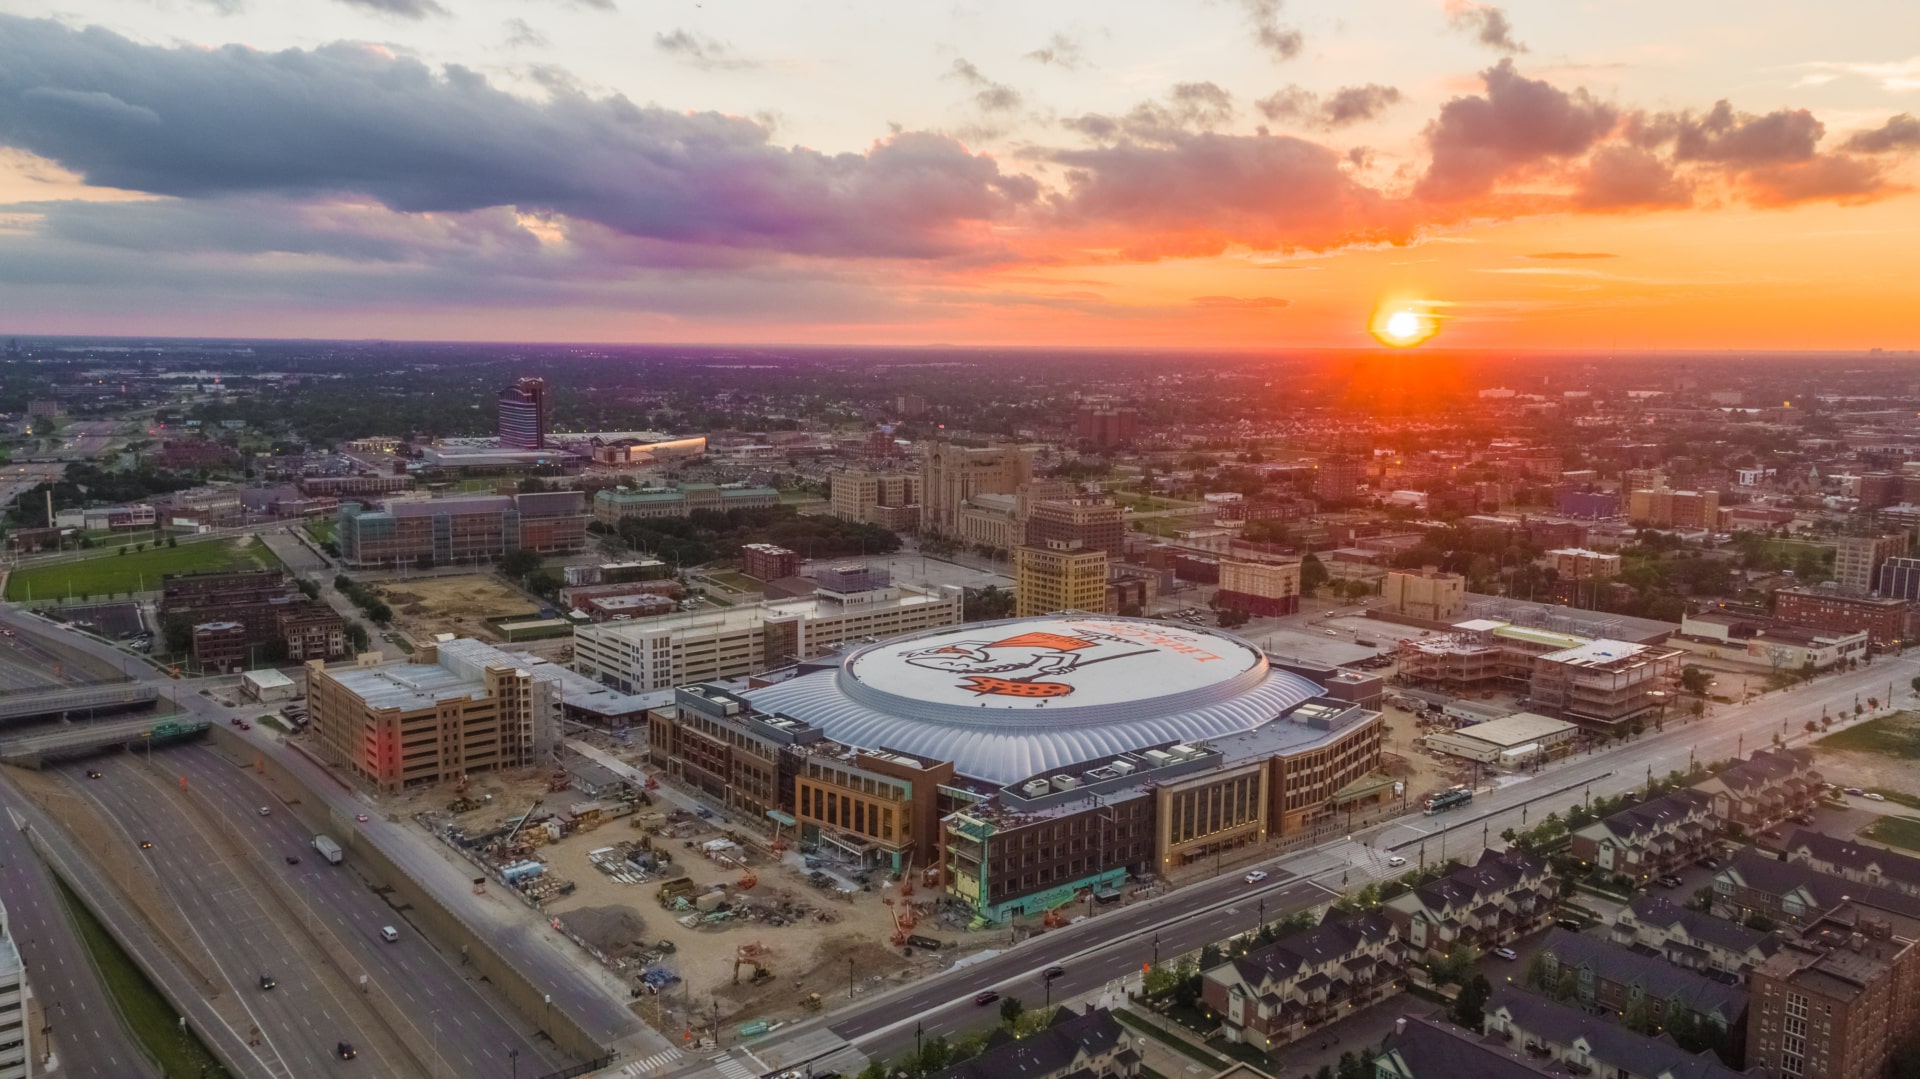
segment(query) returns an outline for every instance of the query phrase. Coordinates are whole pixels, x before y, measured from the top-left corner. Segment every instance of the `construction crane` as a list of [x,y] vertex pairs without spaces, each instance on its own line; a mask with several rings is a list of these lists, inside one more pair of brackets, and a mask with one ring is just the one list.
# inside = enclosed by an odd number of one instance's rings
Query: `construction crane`
[[536,798],[528,810],[504,839],[503,845],[511,845],[518,833],[527,823],[544,800],[543,798]]

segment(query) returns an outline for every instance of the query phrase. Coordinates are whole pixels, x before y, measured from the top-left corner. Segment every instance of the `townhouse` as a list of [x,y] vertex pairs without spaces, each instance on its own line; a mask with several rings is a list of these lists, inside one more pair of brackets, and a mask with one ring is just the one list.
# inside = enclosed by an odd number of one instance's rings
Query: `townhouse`
[[1543,980],[1589,1008],[1600,1008],[1623,1014],[1633,1007],[1644,1007],[1651,1020],[1663,1023],[1682,1011],[1691,1012],[1699,1022],[1728,1030],[1739,1024],[1748,1008],[1745,990],[1667,963],[1662,959],[1556,927],[1549,932],[1539,951]]
[[1859,905],[1901,914],[1920,915],[1920,896],[1823,872],[1805,863],[1780,859],[1749,849],[1741,849],[1713,877],[1712,913],[1725,919],[1747,921],[1756,917],[1778,924],[1799,927],[1813,924],[1825,913],[1850,900]]
[[1802,828],[1796,831],[1787,842],[1785,854],[1787,861],[1851,881],[1912,896],[1920,896],[1920,859],[1881,847],[1863,845]]
[[1607,816],[1572,833],[1570,849],[1574,857],[1614,874],[1629,877],[1636,886],[1694,861],[1706,854],[1717,834],[1712,796],[1693,789],[1683,789]]
[[1547,861],[1516,849],[1500,852],[1484,851],[1475,865],[1457,867],[1447,874],[1387,902],[1382,909],[1408,947],[1410,962],[1442,958],[1459,943],[1485,950],[1536,929],[1550,918],[1556,893]]
[[1695,971],[1742,974],[1778,949],[1779,943],[1771,934],[1680,906],[1663,896],[1641,893],[1620,913],[1610,929],[1613,942],[1659,955],[1671,964]]
[[1340,919],[1331,914],[1319,925],[1203,972],[1201,1000],[1220,1015],[1227,1039],[1269,1050],[1291,1043],[1321,1024],[1337,1019],[1397,991],[1406,951],[1391,920],[1378,912]]
[[1065,1008],[1057,1010],[1049,1027],[1016,1040],[1002,1029],[990,1035],[986,1050],[973,1058],[933,1074],[932,1079],[1130,1079],[1141,1074],[1141,1056],[1133,1044],[1135,1039],[1105,1008],[1090,1008],[1078,1015]]
[[1822,776],[1813,767],[1813,753],[1805,749],[1764,749],[1753,752],[1746,760],[1731,764],[1693,787],[1713,799],[1713,813],[1727,830],[1737,827],[1748,833],[1757,833],[1816,806],[1823,795]]
[[[1720,1062],[1710,1051],[1690,1055],[1670,1040],[1652,1038],[1533,993],[1502,986],[1486,1004],[1483,1032],[1489,1039],[1498,1038],[1545,1066],[1550,1074],[1593,1075],[1627,1079],[1734,1079],[1741,1074]],[[1427,1079],[1428,1073],[1415,1068],[1416,1079]]]

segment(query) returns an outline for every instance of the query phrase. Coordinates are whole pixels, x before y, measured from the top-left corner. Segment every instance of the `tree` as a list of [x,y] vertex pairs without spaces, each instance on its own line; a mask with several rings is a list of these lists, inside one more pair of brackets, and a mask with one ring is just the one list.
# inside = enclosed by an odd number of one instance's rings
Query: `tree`
[[858,1074],[857,1079],[888,1079],[889,1072],[884,1062],[880,1060],[873,1060]]
[[1300,589],[1303,596],[1311,596],[1332,577],[1315,554],[1309,553],[1302,560]]
[[1363,1071],[1360,1059],[1352,1050],[1342,1052],[1336,1071],[1337,1079],[1371,1079],[1371,1069]]
[[1452,1018],[1459,1026],[1478,1031],[1484,1022],[1484,1007],[1493,989],[1484,974],[1476,974],[1462,986],[1452,1008]]
[[1695,696],[1701,696],[1705,694],[1712,680],[1710,675],[1700,667],[1693,665],[1683,667],[1680,677],[1681,686],[1684,691]]
[[999,1010],[1002,1022],[1011,1025],[1017,1022],[1024,1010],[1024,1004],[1019,998],[1010,996],[1002,999]]
[[1232,629],[1245,625],[1249,620],[1249,615],[1245,610],[1234,608],[1226,608],[1217,611],[1217,624],[1222,628]]
[[508,551],[502,557],[499,564],[500,571],[504,576],[516,579],[524,577],[532,573],[540,567],[543,561],[540,555],[534,552],[516,548]]
[[[350,651],[354,653],[360,653],[369,650],[370,638],[367,630],[362,624],[356,621],[350,621],[345,624],[344,635]],[[178,651],[182,649],[172,649]]]

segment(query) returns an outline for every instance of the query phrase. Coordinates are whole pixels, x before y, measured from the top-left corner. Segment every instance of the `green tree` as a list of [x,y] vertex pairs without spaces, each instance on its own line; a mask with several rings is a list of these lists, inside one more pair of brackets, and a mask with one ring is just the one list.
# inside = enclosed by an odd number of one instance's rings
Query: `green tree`
[[1484,1022],[1484,1007],[1491,995],[1492,987],[1484,975],[1475,973],[1461,988],[1454,1002],[1451,1014],[1454,1022],[1463,1027],[1476,1031],[1480,1030]]
[[1342,1052],[1336,1071],[1337,1079],[1371,1079],[1371,1071],[1363,1071],[1360,1059],[1352,1050]]
[[522,578],[539,569],[543,561],[540,555],[534,552],[516,548],[505,553],[500,560],[499,567],[501,574],[512,579]]
[[1017,1022],[1024,1010],[1024,1004],[1019,998],[1010,996],[1002,999],[999,1010],[1002,1022],[1011,1025]]
[[[370,638],[367,630],[362,624],[356,621],[350,621],[345,624],[344,633],[349,651],[356,654],[369,650]],[[178,651],[182,649],[172,649]]]
[[1638,1033],[1651,1034],[1655,1025],[1651,1004],[1642,993],[1631,998],[1622,1014],[1622,1025]]
[[889,1072],[884,1062],[880,1060],[873,1060],[858,1074],[857,1079],[888,1079]]
[[1309,553],[1302,559],[1300,588],[1303,596],[1311,596],[1331,578],[1329,573],[1316,555]]
[[1705,694],[1712,680],[1711,676],[1703,669],[1694,665],[1687,665],[1682,670],[1680,677],[1681,688],[1686,692],[1698,696]]

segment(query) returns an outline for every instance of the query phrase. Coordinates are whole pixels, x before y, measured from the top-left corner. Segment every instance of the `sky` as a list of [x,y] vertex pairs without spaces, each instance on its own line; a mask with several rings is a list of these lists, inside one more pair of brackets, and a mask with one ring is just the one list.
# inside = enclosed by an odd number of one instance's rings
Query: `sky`
[[1447,347],[1524,350],[1919,348],[1920,5],[1890,0],[1504,0],[1154,0],[884,3],[728,0],[0,0],[0,333],[610,342],[925,344],[1268,349],[1370,346],[1383,313],[1410,311]]

